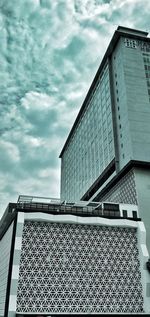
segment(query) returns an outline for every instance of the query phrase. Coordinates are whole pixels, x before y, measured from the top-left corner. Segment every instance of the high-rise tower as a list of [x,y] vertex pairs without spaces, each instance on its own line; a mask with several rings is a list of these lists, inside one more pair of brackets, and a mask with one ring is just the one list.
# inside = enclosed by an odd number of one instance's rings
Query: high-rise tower
[[99,68],[64,146],[60,155],[62,161],[61,180],[61,198],[68,201],[87,200],[98,200],[130,203],[139,205],[139,213],[145,223],[147,231],[147,238],[150,246],[150,237],[148,233],[150,231],[149,208],[150,186],[150,39],[147,32],[121,27],[119,26],[113,36]]

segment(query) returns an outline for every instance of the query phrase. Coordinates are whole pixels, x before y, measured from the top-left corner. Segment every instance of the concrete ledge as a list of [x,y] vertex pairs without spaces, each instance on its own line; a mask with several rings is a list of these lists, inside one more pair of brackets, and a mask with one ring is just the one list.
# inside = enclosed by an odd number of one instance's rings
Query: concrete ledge
[[89,225],[95,225],[104,226],[102,225],[110,226],[127,227],[132,228],[136,228],[138,227],[138,223],[134,221],[126,219],[112,219],[97,217],[80,217],[72,215],[55,215],[40,213],[26,213],[25,216],[24,220],[44,221],[66,223],[84,224]]

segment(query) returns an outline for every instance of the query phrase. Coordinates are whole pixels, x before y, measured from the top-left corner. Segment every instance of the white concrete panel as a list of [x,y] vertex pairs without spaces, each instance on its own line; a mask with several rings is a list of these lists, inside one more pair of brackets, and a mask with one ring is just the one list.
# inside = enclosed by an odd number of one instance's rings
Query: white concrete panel
[[9,306],[9,312],[13,312],[16,311],[16,306],[17,296],[15,295],[10,295]]
[[16,279],[17,280],[19,276],[19,265],[13,265],[12,272],[12,279]]
[[22,237],[16,237],[15,240],[15,250],[21,250],[21,245]]
[[18,212],[18,222],[20,223],[24,223],[24,212]]
[[40,213],[27,213],[29,214],[25,214],[25,220],[47,221],[51,222],[70,223],[86,224],[99,225],[115,226],[124,227],[132,227],[137,228],[138,226],[137,222],[131,220],[123,219],[110,219],[98,217],[80,217],[72,215],[51,215]]

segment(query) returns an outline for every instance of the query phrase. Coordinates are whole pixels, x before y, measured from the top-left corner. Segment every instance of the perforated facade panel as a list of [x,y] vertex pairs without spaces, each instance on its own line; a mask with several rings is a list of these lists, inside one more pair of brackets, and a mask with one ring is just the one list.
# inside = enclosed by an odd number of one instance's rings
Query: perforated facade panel
[[119,313],[126,312],[130,313],[143,311],[143,302],[139,260],[138,255],[136,228],[129,228],[74,224],[68,224],[44,222],[32,221],[26,221],[24,225],[21,256],[17,297],[17,312],[48,313],[96,313],[113,312]]
[[103,201],[107,201],[121,203],[134,204],[138,204],[137,199],[137,193],[136,189],[135,176],[133,170],[132,170],[124,176],[117,184],[108,191],[106,195],[105,195],[100,199]]

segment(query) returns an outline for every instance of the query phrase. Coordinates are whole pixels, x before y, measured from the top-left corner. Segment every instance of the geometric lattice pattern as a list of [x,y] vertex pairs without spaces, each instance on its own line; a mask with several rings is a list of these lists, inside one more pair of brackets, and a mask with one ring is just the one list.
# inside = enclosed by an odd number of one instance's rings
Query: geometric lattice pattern
[[135,180],[134,171],[132,170],[128,173],[119,181],[117,183],[107,194],[100,198],[102,199],[100,200],[107,201],[120,203],[137,204],[137,196]]
[[26,221],[24,225],[20,266],[17,299],[17,312],[46,313],[108,313],[134,313],[143,311],[143,302],[141,280],[137,246],[136,229],[129,228],[89,225],[54,223],[44,222]]

